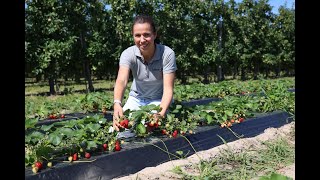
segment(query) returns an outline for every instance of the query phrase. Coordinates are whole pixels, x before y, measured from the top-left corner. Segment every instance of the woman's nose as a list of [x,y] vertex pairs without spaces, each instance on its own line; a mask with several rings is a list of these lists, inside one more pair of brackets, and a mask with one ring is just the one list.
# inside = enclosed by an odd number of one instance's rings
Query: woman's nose
[[145,37],[144,36],[140,36],[140,42],[144,42],[145,41]]

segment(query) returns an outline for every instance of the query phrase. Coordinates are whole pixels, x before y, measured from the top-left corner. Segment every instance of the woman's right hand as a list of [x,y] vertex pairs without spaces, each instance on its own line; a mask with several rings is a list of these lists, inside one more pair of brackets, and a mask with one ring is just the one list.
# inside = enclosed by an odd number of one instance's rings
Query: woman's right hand
[[115,103],[114,106],[113,122],[113,128],[117,131],[119,131],[119,126],[120,128],[119,120],[121,116],[122,118],[123,114],[123,110],[120,104],[119,103]]

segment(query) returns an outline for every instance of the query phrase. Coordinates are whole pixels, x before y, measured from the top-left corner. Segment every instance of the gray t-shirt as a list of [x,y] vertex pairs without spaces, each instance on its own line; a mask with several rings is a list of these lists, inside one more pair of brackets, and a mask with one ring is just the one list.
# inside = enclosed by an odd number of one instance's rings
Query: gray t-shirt
[[155,53],[153,57],[149,63],[144,62],[143,56],[141,54],[139,48],[135,45],[132,46],[123,51],[120,57],[120,61],[119,65],[128,67],[131,69],[133,77],[133,81],[129,95],[137,98],[142,99],[152,100],[161,99],[163,94],[163,74],[174,72],[177,70],[175,54],[172,49],[164,45],[156,44],[156,49]]

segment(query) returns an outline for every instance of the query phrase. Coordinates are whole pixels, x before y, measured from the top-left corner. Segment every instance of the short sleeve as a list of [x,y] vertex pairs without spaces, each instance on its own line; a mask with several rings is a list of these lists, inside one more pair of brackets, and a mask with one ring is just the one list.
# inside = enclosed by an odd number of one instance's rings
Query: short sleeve
[[164,62],[163,67],[163,73],[165,74],[175,72],[177,70],[176,61],[175,55],[174,51],[172,51],[165,57],[163,58],[165,58],[163,62]]
[[125,66],[130,68],[131,69],[133,64],[133,60],[134,54],[133,50],[130,48],[129,48],[125,50],[121,53],[120,59],[119,66]]

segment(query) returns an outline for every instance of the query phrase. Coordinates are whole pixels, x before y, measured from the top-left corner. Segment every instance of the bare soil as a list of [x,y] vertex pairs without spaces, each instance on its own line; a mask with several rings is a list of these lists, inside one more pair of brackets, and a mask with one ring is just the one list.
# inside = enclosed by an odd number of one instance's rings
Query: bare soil
[[[209,160],[219,155],[219,151],[228,147],[224,144],[213,148],[198,152],[188,157],[188,158],[166,162],[154,167],[147,167],[136,173],[118,178],[114,178],[117,180],[136,180],[134,179],[151,180],[182,179],[181,176],[170,171],[176,166],[180,166],[182,170],[190,174],[198,175],[197,169],[192,168],[191,164],[199,163],[200,160],[198,156],[199,156],[204,160]],[[295,126],[294,121],[290,123],[278,128],[268,128],[261,134],[251,138],[243,138],[226,144],[231,148],[233,152],[241,152],[242,149],[251,148],[259,148],[262,142],[269,140],[272,140],[276,138],[282,137],[294,144],[295,141],[293,136]],[[293,164],[288,166],[281,169],[277,170],[277,173],[290,177],[295,179],[295,164]],[[227,166],[223,168],[228,168]]]

